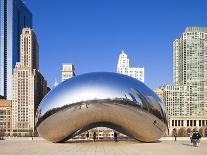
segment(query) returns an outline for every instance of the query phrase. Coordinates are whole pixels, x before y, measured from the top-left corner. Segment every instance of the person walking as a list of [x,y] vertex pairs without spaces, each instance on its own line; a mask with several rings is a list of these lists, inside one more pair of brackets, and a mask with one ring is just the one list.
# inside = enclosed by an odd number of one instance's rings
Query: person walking
[[177,134],[176,129],[173,129],[173,131],[174,141],[178,140],[177,139]]
[[95,143],[96,137],[96,132],[94,130],[93,135],[93,140]]

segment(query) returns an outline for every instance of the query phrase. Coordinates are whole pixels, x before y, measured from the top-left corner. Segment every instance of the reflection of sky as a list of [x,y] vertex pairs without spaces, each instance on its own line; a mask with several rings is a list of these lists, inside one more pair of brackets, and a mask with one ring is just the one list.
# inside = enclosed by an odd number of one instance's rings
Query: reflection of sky
[[44,106],[40,108],[42,109],[42,114],[46,112],[47,110],[78,102],[96,99],[104,99],[127,98],[132,100],[132,98],[129,94],[129,93],[133,94],[138,102],[142,102],[141,101],[137,96],[133,89],[138,90],[145,93],[146,94],[154,95],[152,91],[141,82],[130,77],[123,75],[112,73],[91,73],[89,74],[85,74],[82,76],[78,76],[65,81],[59,85],[46,96],[43,102]]

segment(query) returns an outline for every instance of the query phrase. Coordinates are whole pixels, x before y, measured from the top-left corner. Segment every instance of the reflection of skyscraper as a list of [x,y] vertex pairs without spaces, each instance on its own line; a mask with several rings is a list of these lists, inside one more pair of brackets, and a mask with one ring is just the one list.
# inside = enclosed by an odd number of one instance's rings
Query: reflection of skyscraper
[[32,14],[21,0],[0,0],[0,8],[1,12],[0,19],[0,38],[1,36],[0,45],[0,95],[4,96],[8,99],[12,99],[12,71],[15,66],[16,62],[19,61],[20,57],[20,35],[22,31],[23,27],[28,27],[32,28]]
[[21,35],[21,44],[20,62],[17,63],[14,69],[13,82],[13,88],[12,111],[12,124],[13,134],[22,134],[22,133],[26,134],[34,132],[35,114],[38,105],[47,92],[47,83],[44,78],[39,71],[39,48],[36,36],[34,32],[29,28],[24,28]]
[[130,76],[139,80],[143,82],[144,82],[144,68],[134,67],[129,67],[129,59],[127,55],[123,50],[119,56],[119,58],[117,66],[117,72],[123,74]]

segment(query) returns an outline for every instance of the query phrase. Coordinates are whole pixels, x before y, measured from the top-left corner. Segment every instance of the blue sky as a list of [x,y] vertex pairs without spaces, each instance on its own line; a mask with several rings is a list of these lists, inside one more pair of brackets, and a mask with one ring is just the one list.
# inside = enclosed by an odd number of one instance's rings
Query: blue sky
[[76,70],[76,74],[80,74],[88,72],[99,71],[110,71],[115,72],[119,54],[123,48],[129,56],[131,66],[145,67],[145,83],[152,88],[165,84],[172,84],[172,58],[173,54],[172,45],[174,40],[184,31],[187,26],[207,26],[207,1],[203,0],[23,0],[33,13],[33,28],[37,35],[40,48],[40,65],[41,71],[48,82],[49,86],[52,86],[56,77],[60,82],[61,74],[61,68],[63,63],[74,63]]

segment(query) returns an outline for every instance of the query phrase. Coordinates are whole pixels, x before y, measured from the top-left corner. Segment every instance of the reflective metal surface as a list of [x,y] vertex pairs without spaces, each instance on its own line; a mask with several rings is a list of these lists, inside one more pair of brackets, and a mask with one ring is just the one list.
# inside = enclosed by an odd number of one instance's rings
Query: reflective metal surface
[[165,108],[163,104],[157,95],[143,83],[135,79],[128,76],[116,73],[100,72],[95,73],[90,73],[77,76],[69,79],[65,81],[52,90],[43,100],[39,106],[37,112],[37,121],[36,125],[38,133],[44,138],[53,142],[63,142],[89,129],[100,126],[108,127],[121,132],[143,142],[150,142],[155,141],[164,135],[167,128],[167,122]]

